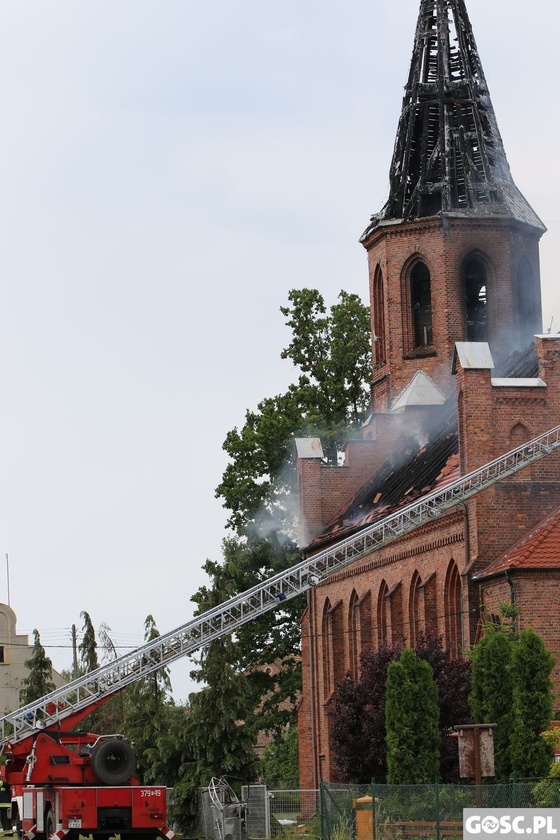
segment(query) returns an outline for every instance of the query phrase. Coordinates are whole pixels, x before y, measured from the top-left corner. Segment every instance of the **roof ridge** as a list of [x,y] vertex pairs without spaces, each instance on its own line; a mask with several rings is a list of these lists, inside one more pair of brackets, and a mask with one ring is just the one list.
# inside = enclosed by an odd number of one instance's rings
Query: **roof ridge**
[[[560,527],[560,506],[558,506],[533,526],[510,546],[505,552],[480,570],[475,577],[482,578],[503,572],[509,569],[521,569],[530,564],[533,568],[560,568],[560,558],[555,552],[551,552],[547,542],[556,532]],[[532,559],[537,554],[541,551],[536,563],[529,564]]]
[[496,563],[503,562],[512,554],[520,551],[526,543],[533,542],[533,546],[531,550],[527,552],[520,552],[526,556],[530,556],[543,542],[550,534],[554,530],[555,520],[560,520],[560,505],[549,514],[545,518],[541,520],[531,529],[521,537],[503,554],[496,560]]

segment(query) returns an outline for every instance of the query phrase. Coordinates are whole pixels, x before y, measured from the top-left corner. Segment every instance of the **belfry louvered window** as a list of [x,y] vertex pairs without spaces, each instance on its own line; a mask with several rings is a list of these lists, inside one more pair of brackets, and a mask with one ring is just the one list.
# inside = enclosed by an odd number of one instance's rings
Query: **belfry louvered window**
[[432,307],[431,298],[431,279],[428,267],[422,262],[418,262],[412,269],[410,276],[411,296],[414,330],[414,347],[419,348],[433,345]]

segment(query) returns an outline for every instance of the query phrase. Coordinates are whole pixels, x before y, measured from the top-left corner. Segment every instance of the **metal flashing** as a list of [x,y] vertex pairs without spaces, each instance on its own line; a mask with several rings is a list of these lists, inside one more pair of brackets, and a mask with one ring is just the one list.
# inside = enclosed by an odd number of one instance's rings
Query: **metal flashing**
[[446,397],[437,387],[431,379],[422,370],[418,370],[407,387],[402,392],[392,405],[391,412],[396,412],[404,409],[408,407],[442,405],[446,402]]
[[295,444],[297,457],[301,459],[312,459],[316,458],[321,459],[325,458],[320,438],[295,438]]
[[533,388],[538,387],[546,387],[546,384],[541,378],[492,378],[491,383],[493,387],[529,387]]
[[456,342],[453,364],[453,373],[456,374],[457,360],[463,369],[494,369],[494,363],[488,342]]

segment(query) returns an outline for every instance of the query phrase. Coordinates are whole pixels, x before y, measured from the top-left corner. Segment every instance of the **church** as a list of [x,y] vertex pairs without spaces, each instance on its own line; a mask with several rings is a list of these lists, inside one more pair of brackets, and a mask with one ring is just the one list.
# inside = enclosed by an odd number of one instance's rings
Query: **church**
[[[327,465],[318,438],[296,441],[301,544],[309,557],[556,426],[560,417],[560,335],[542,334],[539,242],[546,228],[513,181],[464,0],[422,0],[390,172],[389,198],[382,211],[371,219],[360,239],[368,257],[373,356],[372,411],[359,438],[348,441],[342,465]],[[299,709],[300,787],[317,788],[320,779],[339,782],[329,743],[329,706],[336,684],[350,670],[357,678],[361,650],[402,641],[411,646],[421,634],[442,635],[454,656],[475,644],[484,621],[499,616],[504,603],[518,608],[518,628],[534,627],[557,660],[553,677],[560,706],[560,458],[555,452],[454,507],[451,511],[346,567],[310,590],[302,624],[303,693]]]

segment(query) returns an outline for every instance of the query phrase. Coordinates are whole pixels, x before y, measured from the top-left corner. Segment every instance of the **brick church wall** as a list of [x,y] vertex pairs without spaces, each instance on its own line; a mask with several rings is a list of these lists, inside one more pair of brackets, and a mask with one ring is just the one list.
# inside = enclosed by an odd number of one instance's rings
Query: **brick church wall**
[[[330,747],[328,710],[335,684],[351,667],[358,676],[356,664],[360,658],[350,650],[351,644],[357,645],[360,635],[353,632],[353,621],[359,625],[361,616],[357,604],[363,604],[365,613],[371,621],[371,639],[375,650],[384,642],[409,642],[412,635],[426,631],[426,614],[430,620],[432,632],[446,634],[446,616],[449,593],[445,590],[450,566],[455,564],[460,574],[466,568],[464,511],[458,509],[439,522],[428,525],[329,578],[328,582],[313,588],[309,594],[308,605],[302,626],[305,652],[302,656],[303,670],[303,698],[299,708],[300,747],[300,786],[314,787],[313,744],[319,760],[322,778],[336,781],[338,777]],[[422,620],[412,619],[416,626],[411,627],[411,606],[414,602],[413,581],[419,584]],[[468,639],[471,631],[469,624],[469,608],[466,604],[461,615],[457,616],[459,636]],[[330,655],[336,662],[334,671],[327,675],[327,661]],[[306,741],[311,736],[315,716],[315,739]],[[386,610],[386,622],[381,619],[382,610]],[[337,615],[329,626],[329,619],[333,612]],[[310,615],[314,631],[310,632]],[[311,662],[316,666],[312,675]],[[329,629],[333,636],[328,638]],[[387,635],[383,638],[384,627]]]
[[[525,259],[534,277],[539,278],[538,240],[541,234],[509,220],[499,219],[462,219],[430,217],[403,225],[399,222],[378,227],[364,244],[367,249],[372,300],[374,278],[380,268],[385,280],[385,337],[387,344],[386,363],[375,367],[373,375],[374,411],[386,411],[417,370],[422,369],[448,396],[453,390],[449,360],[452,356],[455,342],[465,340],[465,319],[461,271],[468,255],[476,254],[482,256],[488,272],[488,337],[491,347],[500,349],[505,354],[519,344],[519,333],[521,329],[514,312],[517,299],[516,278],[521,259]],[[433,346],[417,349],[413,347],[411,331],[412,315],[407,309],[410,297],[407,286],[409,266],[419,258],[430,270],[432,289],[433,330],[434,336]],[[381,393],[376,391],[376,383],[388,378]]]
[[[311,592],[303,633],[309,632],[309,615],[314,631],[310,633],[308,654],[303,657],[304,697],[299,710],[302,742],[300,783],[305,787],[315,785],[317,771],[326,779],[337,780],[336,768],[330,749],[328,708],[334,685],[351,668],[356,676],[360,652],[351,647],[368,634],[364,626],[366,612],[371,625],[370,644],[374,647],[403,639],[407,644],[427,629],[467,649],[474,642],[480,618],[479,600],[485,610],[499,614],[499,603],[510,600],[512,591],[505,580],[477,583],[472,576],[505,551],[558,504],[560,497],[560,455],[553,454],[468,500],[442,519],[423,527],[336,574]],[[543,382],[530,385],[513,380],[507,384],[492,379],[492,369],[455,366],[463,472],[474,469],[556,425],[560,410],[560,337],[546,336],[537,340]],[[519,583],[516,599],[526,622],[542,633],[551,650],[560,651],[560,632],[551,619],[560,604],[560,570],[558,575],[526,576]],[[318,768],[313,765],[311,743],[305,741],[313,729]],[[460,591],[452,591],[453,569]],[[554,672],[555,683],[560,686],[560,669]],[[365,606],[361,617],[359,603]],[[305,694],[314,693],[313,701]]]
[[[461,472],[467,473],[555,426],[560,416],[560,336],[537,337],[537,348],[541,371],[547,378],[540,384],[518,384],[518,380],[492,380],[492,370],[457,370]],[[560,452],[551,455],[476,496],[469,504],[469,509],[476,512],[477,529],[473,536],[480,565],[487,564],[504,552],[522,535],[556,507],[560,498]]]

